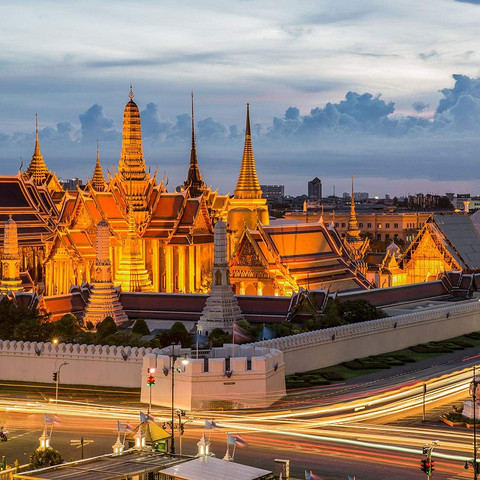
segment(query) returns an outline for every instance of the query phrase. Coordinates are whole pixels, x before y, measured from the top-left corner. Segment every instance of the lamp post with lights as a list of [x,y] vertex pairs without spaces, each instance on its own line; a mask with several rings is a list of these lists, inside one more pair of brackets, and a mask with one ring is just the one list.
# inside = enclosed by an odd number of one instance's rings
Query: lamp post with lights
[[[183,355],[175,355],[175,345],[176,344],[172,343],[172,352],[170,356],[171,383],[171,437],[170,454],[175,455],[175,433],[174,435],[175,427],[175,408],[174,404],[175,398],[174,390],[175,384],[175,361]],[[184,354],[182,361],[182,365],[187,365],[189,362]]]

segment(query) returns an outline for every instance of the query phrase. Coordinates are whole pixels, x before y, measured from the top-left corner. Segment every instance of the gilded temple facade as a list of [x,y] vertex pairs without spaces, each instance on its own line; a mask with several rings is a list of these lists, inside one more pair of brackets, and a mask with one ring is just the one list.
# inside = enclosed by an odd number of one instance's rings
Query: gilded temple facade
[[[0,177],[0,228],[5,225],[11,213],[18,229],[18,263],[20,272],[29,273],[33,287],[48,296],[66,294],[75,286],[98,284],[98,225],[103,224],[103,234],[108,233],[109,270],[113,287],[122,291],[196,293],[207,292],[211,286],[214,255],[214,226],[220,220],[226,223],[228,238],[226,248],[230,272],[230,282],[236,293],[264,295],[288,295],[302,288],[330,288],[336,291],[371,288],[364,276],[356,250],[364,247],[355,243],[355,234],[351,244],[344,243],[333,226],[320,222],[303,226],[274,222],[270,225],[268,208],[259,185],[253,151],[250,123],[250,109],[247,103],[244,151],[238,181],[233,196],[221,195],[206,186],[199,169],[196,147],[192,98],[192,134],[189,169],[181,192],[167,192],[165,178],[157,179],[156,173],[150,174],[143,155],[140,113],[131,88],[124,111],[121,154],[117,168],[105,178],[101,165],[98,145],[95,165],[91,179],[84,188],[64,190],[54,173],[50,172],[40,150],[37,123],[34,152],[29,166],[24,172],[20,169],[17,175]],[[3,249],[4,234],[0,240]]]

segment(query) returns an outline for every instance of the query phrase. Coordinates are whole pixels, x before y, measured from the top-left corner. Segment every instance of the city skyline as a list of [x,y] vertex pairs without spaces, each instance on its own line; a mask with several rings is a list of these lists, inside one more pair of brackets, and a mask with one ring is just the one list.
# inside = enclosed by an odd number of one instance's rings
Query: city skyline
[[[306,182],[315,176],[322,178],[325,193],[348,191],[348,176],[355,174],[359,188],[378,196],[451,191],[476,193],[476,166],[479,143],[476,133],[480,127],[480,91],[478,42],[473,19],[480,8],[475,2],[446,1],[425,2],[410,15],[414,2],[391,6],[375,0],[352,6],[349,2],[303,2],[274,9],[272,2],[239,2],[226,6],[214,1],[202,3],[202,9],[187,2],[175,6],[123,1],[114,13],[106,2],[65,5],[55,9],[47,2],[29,2],[29,9],[6,2],[1,7],[6,22],[5,34],[10,40],[0,55],[4,96],[0,134],[0,153],[5,173],[16,173],[22,156],[26,164],[33,150],[35,112],[39,113],[41,146],[47,163],[60,177],[91,176],[95,162],[95,140],[99,137],[103,167],[117,163],[120,152],[121,111],[131,82],[141,111],[146,163],[167,173],[171,188],[184,182],[188,165],[189,143],[189,93],[195,91],[199,165],[207,183],[224,192],[233,191],[241,158],[245,102],[251,102],[253,139],[260,181],[265,184],[285,184],[287,194],[303,194]],[[142,28],[126,30],[130,18],[142,18]]]

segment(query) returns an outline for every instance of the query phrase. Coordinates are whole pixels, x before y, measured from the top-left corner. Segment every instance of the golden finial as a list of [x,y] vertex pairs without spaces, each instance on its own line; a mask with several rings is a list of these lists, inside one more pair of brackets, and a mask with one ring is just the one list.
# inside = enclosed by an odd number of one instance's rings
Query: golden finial
[[132,84],[130,84],[129,97],[130,100],[132,101],[134,97]]
[[246,130],[245,134],[247,135],[251,135],[250,123],[249,110],[249,103],[246,104],[247,108],[247,112],[246,125]]
[[98,137],[96,141],[97,143],[97,162],[99,162],[99,141]]

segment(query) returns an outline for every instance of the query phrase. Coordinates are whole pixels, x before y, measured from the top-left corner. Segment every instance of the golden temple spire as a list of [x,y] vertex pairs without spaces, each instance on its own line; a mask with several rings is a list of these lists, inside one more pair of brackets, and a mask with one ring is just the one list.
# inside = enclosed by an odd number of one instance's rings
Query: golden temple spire
[[91,182],[92,186],[95,191],[104,192],[106,188],[106,183],[100,163],[99,150],[99,143],[97,138],[97,156],[95,169],[92,178]]
[[348,243],[355,244],[359,244],[364,243],[360,236],[360,230],[358,226],[355,209],[354,192],[354,177],[352,174],[351,193],[351,198],[350,215],[348,223],[348,229],[346,233],[346,238]]
[[134,95],[132,87],[130,84],[129,100],[124,109],[121,158],[119,166],[119,170],[124,180],[138,180],[142,181],[146,179],[146,169],[143,154],[140,115],[138,107],[133,100]]
[[258,199],[262,198],[262,191],[260,188],[257,176],[253,151],[251,136],[249,109],[249,105],[247,102],[247,111],[245,135],[245,141],[244,150],[241,168],[236,188],[234,194],[235,198],[242,199]]
[[35,136],[35,143],[34,152],[29,166],[26,172],[27,177],[30,178],[38,185],[42,184],[46,179],[47,175],[50,173],[44,161],[40,148],[39,144],[38,121],[38,116],[39,115],[35,114],[35,127],[36,131]]
[[191,153],[189,169],[187,179],[184,183],[184,188],[189,189],[191,197],[197,197],[203,194],[205,190],[205,183],[204,183],[198,166],[198,162],[197,158],[195,137],[194,122],[194,96],[192,90],[191,95],[191,124],[192,122],[191,130],[192,134],[191,145]]

